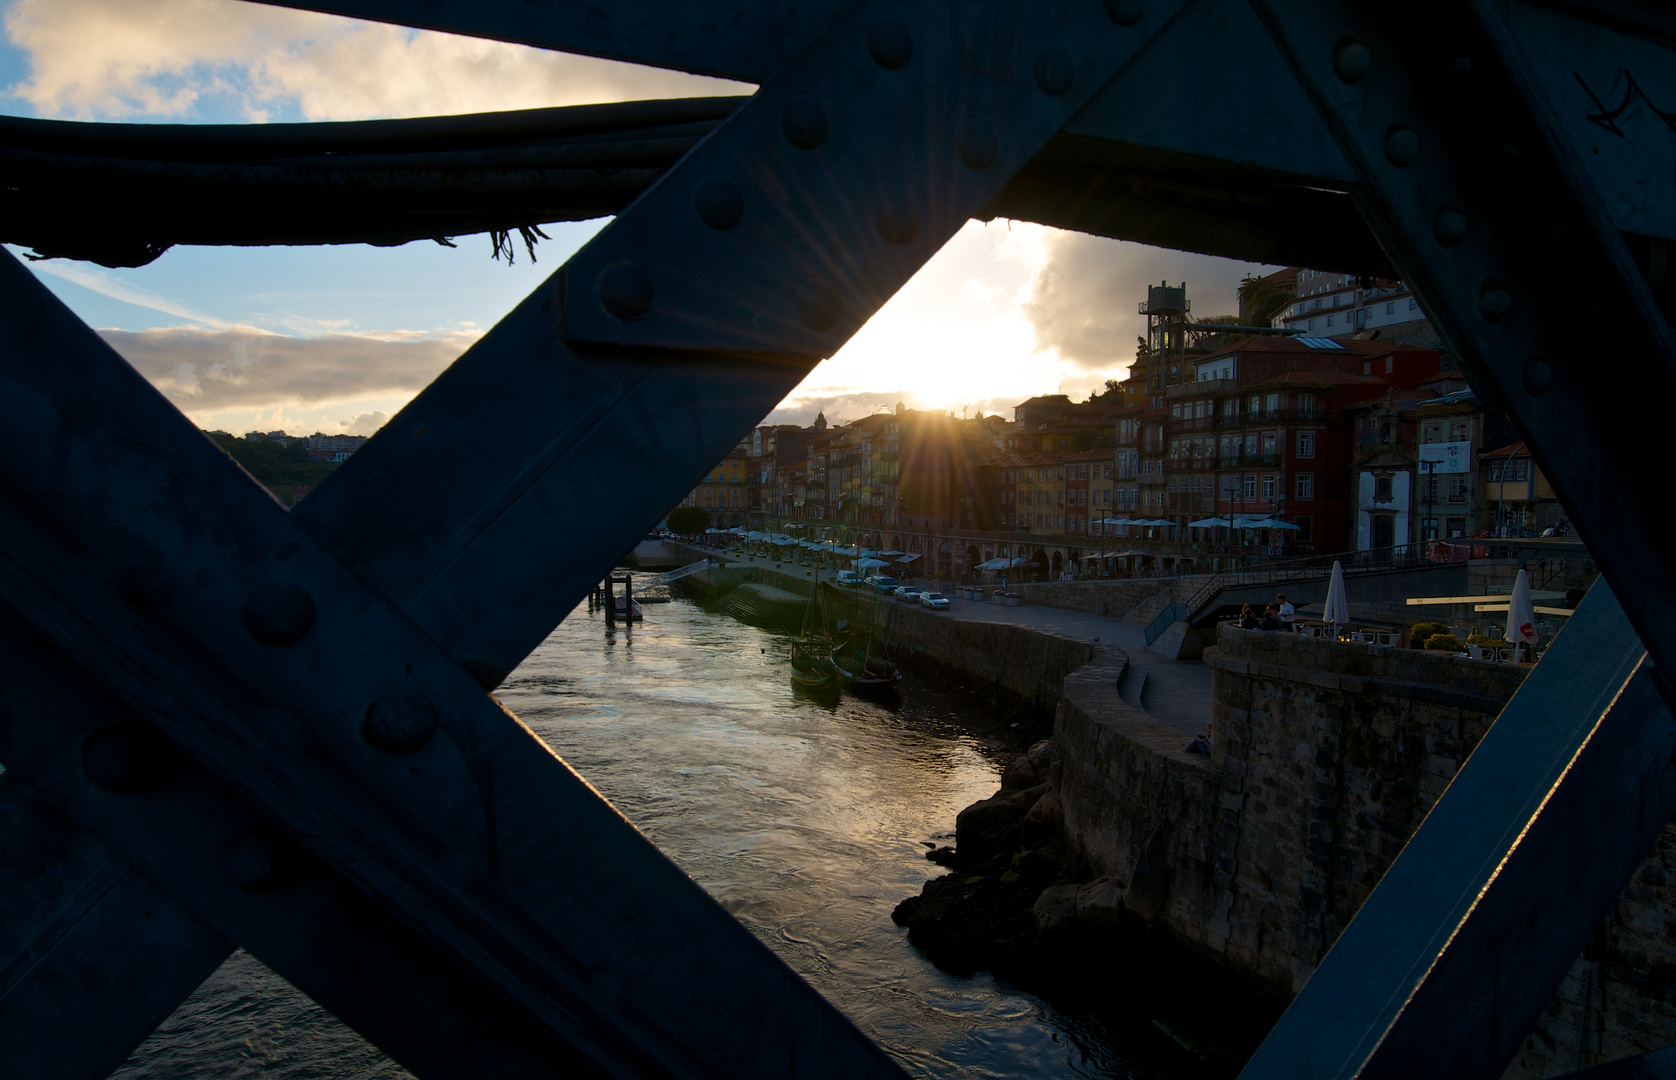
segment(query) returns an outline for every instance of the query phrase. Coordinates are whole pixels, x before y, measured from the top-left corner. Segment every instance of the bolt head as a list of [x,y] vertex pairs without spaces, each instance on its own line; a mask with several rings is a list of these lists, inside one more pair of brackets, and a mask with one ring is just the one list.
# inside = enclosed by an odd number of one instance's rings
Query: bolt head
[[782,107],[780,115],[782,131],[788,141],[801,149],[812,150],[820,146],[828,136],[829,124],[825,108],[813,97],[799,94],[789,97]]
[[288,645],[302,638],[311,627],[316,615],[315,603],[311,595],[299,585],[289,582],[271,581],[259,585],[248,594],[242,612],[244,622],[251,637],[262,644],[278,646]]
[[418,691],[408,691],[382,696],[370,707],[363,723],[362,732],[365,739],[378,748],[397,754],[406,754],[418,749],[428,741],[439,721],[435,707],[428,695]]
[[620,260],[607,265],[596,277],[596,288],[601,304],[608,313],[622,321],[634,321],[645,315],[652,308],[654,292],[649,276],[634,263],[626,260]]
[[829,329],[837,323],[843,314],[843,302],[836,290],[828,280],[818,277],[811,277],[801,284],[794,297],[795,310],[801,322],[812,330],[823,331]]
[[984,120],[971,120],[961,125],[957,132],[957,150],[963,163],[972,169],[981,170],[992,164],[998,155],[998,136],[992,124]]
[[1044,93],[1054,96],[1060,96],[1068,92],[1074,82],[1074,66],[1069,56],[1060,49],[1050,48],[1037,55],[1034,66],[1034,72],[1037,83]]
[[879,65],[888,69],[900,69],[908,63],[912,56],[914,47],[911,34],[902,23],[889,19],[881,19],[874,22],[867,32],[866,41],[869,53]]
[[735,183],[725,177],[713,176],[701,181],[695,189],[693,201],[695,210],[704,224],[719,231],[731,230],[739,224],[743,217],[745,209],[743,194]]
[[152,789],[167,780],[172,765],[173,748],[154,728],[137,721],[124,721],[94,733],[83,743],[83,769],[89,779],[99,787],[111,792],[132,793]]
[[1109,18],[1115,23],[1122,26],[1130,26],[1139,21],[1144,11],[1144,5],[1142,0],[1105,0],[1104,6]]
[[884,191],[875,207],[874,220],[876,231],[887,242],[899,245],[909,243],[917,234],[919,221],[918,209],[904,191],[895,188]]
[[245,834],[233,842],[223,860],[224,869],[238,887],[248,892],[261,893],[278,891],[290,883],[295,877],[301,861],[300,854],[288,839],[269,828],[261,827]]
[[1333,68],[1338,78],[1347,84],[1355,84],[1365,75],[1371,64],[1371,52],[1363,42],[1352,37],[1340,38],[1334,47],[1332,57]]
[[1489,322],[1498,322],[1511,310],[1513,303],[1511,293],[1505,285],[1495,278],[1489,278],[1482,284],[1479,296],[1479,306],[1482,317]]
[[1433,225],[1434,238],[1439,245],[1450,248],[1461,239],[1467,228],[1467,219],[1460,210],[1450,207],[1442,207],[1435,213]]
[[1418,155],[1419,141],[1417,134],[1410,128],[1401,124],[1391,125],[1386,134],[1384,146],[1387,160],[1399,167],[1406,166]]
[[1552,386],[1553,376],[1552,366],[1546,358],[1533,354],[1525,361],[1521,375],[1521,381],[1526,393],[1534,397],[1543,395]]

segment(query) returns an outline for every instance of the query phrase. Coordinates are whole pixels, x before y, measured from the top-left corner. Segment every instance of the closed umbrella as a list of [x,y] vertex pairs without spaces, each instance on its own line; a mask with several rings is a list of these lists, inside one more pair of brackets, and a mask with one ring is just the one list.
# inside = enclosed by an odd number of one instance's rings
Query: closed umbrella
[[1328,592],[1323,611],[1322,621],[1326,624],[1335,627],[1348,624],[1350,617],[1341,562],[1334,560]]
[[1535,643],[1537,639],[1534,623],[1534,611],[1528,577],[1524,569],[1519,569],[1510,601],[1504,640],[1516,646],[1523,646]]

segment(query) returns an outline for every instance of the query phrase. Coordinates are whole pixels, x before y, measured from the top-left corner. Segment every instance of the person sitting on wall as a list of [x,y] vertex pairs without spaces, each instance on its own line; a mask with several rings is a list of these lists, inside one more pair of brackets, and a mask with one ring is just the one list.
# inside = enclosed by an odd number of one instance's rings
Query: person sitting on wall
[[1285,628],[1279,616],[1278,609],[1272,604],[1266,607],[1264,615],[1259,624],[1259,629],[1266,631],[1278,631]]
[[1186,752],[1192,754],[1202,754],[1208,757],[1211,751],[1211,725],[1207,723],[1206,731],[1203,735],[1195,738],[1186,748]]
[[1289,602],[1284,594],[1277,594],[1276,600],[1279,617],[1288,629],[1295,619],[1295,607]]
[[1250,604],[1246,604],[1242,608],[1238,624],[1239,628],[1248,630],[1260,628],[1260,621],[1253,608]]

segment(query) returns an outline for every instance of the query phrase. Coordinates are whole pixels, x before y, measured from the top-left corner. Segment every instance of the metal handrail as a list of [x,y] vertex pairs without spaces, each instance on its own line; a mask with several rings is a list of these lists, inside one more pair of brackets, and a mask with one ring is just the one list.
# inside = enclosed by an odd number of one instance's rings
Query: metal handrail
[[1186,607],[1182,601],[1175,601],[1163,610],[1146,628],[1144,632],[1145,644],[1149,646],[1169,628],[1175,621],[1186,618]]
[[1426,554],[1425,545],[1405,544],[1386,548],[1350,551],[1278,561],[1258,568],[1219,571],[1185,602],[1186,618],[1196,617],[1215,595],[1228,587],[1284,582],[1330,576],[1333,563],[1338,562],[1346,574],[1386,571],[1433,561]]

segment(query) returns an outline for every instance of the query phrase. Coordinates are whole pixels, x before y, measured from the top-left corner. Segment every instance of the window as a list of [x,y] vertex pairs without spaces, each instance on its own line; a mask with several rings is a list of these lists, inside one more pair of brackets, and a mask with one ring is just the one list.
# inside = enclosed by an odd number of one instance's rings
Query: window
[[1280,408],[1280,393],[1270,393],[1266,396],[1265,405],[1266,411],[1272,414],[1278,412]]
[[1438,519],[1434,517],[1422,518],[1422,539],[1428,541],[1438,538]]
[[1393,482],[1391,477],[1387,476],[1375,477],[1375,485],[1374,498],[1376,502],[1391,502],[1393,498],[1392,486]]
[[1295,539],[1301,544],[1312,543],[1313,535],[1313,519],[1309,515],[1296,518],[1294,523],[1299,527]]
[[1388,357],[1385,360],[1384,369],[1387,374],[1392,373],[1394,369],[1394,357]]
[[1363,376],[1371,375],[1371,370],[1372,366],[1371,361],[1364,361],[1363,366]]
[[1299,431],[1297,435],[1297,458],[1313,458],[1315,454],[1315,431]]
[[1467,500],[1469,492],[1469,487],[1466,476],[1456,474],[1449,477],[1448,492],[1448,501],[1453,502],[1463,502]]
[[1265,459],[1272,459],[1277,453],[1278,437],[1278,433],[1274,432],[1264,432],[1262,435],[1262,451]]
[[1408,311],[1418,311],[1416,299],[1410,298],[1408,302]]
[[1465,536],[1465,517],[1451,517],[1446,520],[1446,531],[1448,536],[1452,538],[1457,537]]
[[1435,475],[1428,474],[1422,477],[1422,500],[1428,503],[1438,502],[1438,494],[1439,490],[1438,479]]
[[1311,393],[1300,393],[1297,397],[1298,413],[1301,419],[1312,419],[1315,415],[1315,395]]
[[1425,425],[1422,430],[1423,432],[1421,442],[1429,444],[1441,442],[1442,426],[1438,423],[1430,423]]
[[1182,406],[1180,402],[1172,404],[1172,418],[1178,419],[1182,417]]
[[1391,315],[1395,313],[1395,301],[1389,302],[1385,305],[1385,312],[1387,315]]
[[1470,425],[1468,421],[1458,421],[1450,423],[1450,441],[1459,442],[1469,441],[1470,436]]
[[1329,314],[1326,318],[1326,326],[1330,328],[1335,325],[1336,317],[1335,315]]
[[1079,489],[1078,494],[1078,506],[1086,506],[1088,502],[1088,491],[1085,489]]
[[1296,475],[1295,495],[1296,500],[1313,500],[1313,473],[1307,472],[1301,472]]
[[1256,490],[1257,478],[1251,475],[1243,476],[1241,493],[1243,501],[1254,501],[1256,497]]
[[1530,467],[1530,460],[1525,458],[1518,458],[1511,462],[1513,473],[1512,479],[1515,481],[1527,481],[1530,477],[1529,469]]
[[1501,482],[1503,478],[1503,467],[1502,462],[1498,461],[1491,464],[1490,471],[1490,481],[1497,483]]
[[1262,478],[1262,498],[1265,503],[1271,503],[1275,500],[1277,484],[1277,479],[1275,474],[1264,474]]

